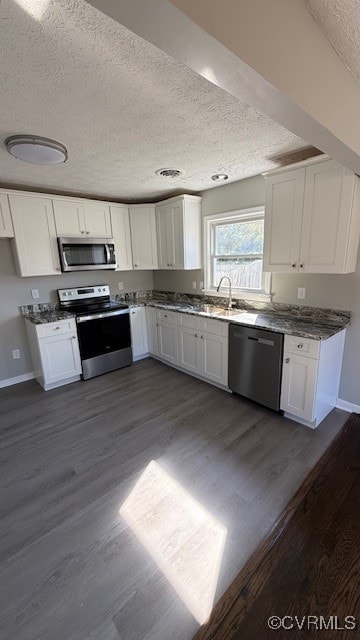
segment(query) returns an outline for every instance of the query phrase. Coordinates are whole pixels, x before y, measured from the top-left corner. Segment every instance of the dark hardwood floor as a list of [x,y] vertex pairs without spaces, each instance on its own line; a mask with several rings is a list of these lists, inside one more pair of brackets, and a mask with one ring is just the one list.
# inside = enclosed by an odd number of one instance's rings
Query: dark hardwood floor
[[[308,639],[333,638],[347,640],[360,636],[360,415],[353,414],[339,435],[310,474],[288,505],[271,534],[261,544],[214,609],[210,622],[199,630],[194,640],[227,640]],[[269,620],[273,619],[274,629],[269,628]]]
[[149,462],[155,460],[227,527],[228,532],[215,600],[224,593],[282,512],[290,499],[342,427],[348,414],[335,409],[316,431],[309,430],[265,409],[193,378],[153,360],[145,360],[131,367],[85,382],[76,383],[45,393],[32,381],[0,391],[1,530],[0,535],[0,624],[2,640],[171,640],[190,640],[200,627],[144,548],[119,515],[119,508]]

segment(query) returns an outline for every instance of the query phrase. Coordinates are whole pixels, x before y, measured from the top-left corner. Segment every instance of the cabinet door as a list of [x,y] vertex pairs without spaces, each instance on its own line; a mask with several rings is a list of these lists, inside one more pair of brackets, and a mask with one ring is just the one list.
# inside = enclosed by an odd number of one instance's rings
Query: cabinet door
[[145,307],[140,307],[136,308],[131,308],[130,313],[131,337],[133,358],[139,357],[148,353],[148,346],[146,322]]
[[180,326],[178,328],[179,356],[179,366],[194,373],[200,373],[199,368],[198,350],[197,347],[198,335],[193,329]]
[[7,194],[0,194],[0,237],[7,237],[9,238],[14,236],[14,232],[11,217],[9,203]]
[[75,200],[68,199],[70,200],[53,200],[53,205],[57,235],[61,237],[80,237],[85,235],[86,233],[85,223],[82,203]]
[[84,214],[86,233],[87,237],[102,238],[112,238],[112,232],[111,228],[109,207],[106,203],[96,202],[91,203],[89,202],[84,202]]
[[77,334],[73,332],[57,336],[53,336],[45,338],[41,338],[39,342],[41,358],[44,375],[44,381],[46,385],[81,374],[81,364]]
[[158,263],[160,269],[184,269],[184,250],[183,227],[183,201],[173,203],[156,207],[156,227],[157,235]]
[[264,271],[277,272],[286,272],[297,271],[299,266],[300,242],[305,179],[305,169],[303,168],[266,178],[265,211],[264,246],[264,254],[263,267]]
[[162,359],[171,363],[172,364],[178,364],[178,356],[177,333],[177,325],[158,322],[158,356]]
[[110,206],[111,225],[115,247],[116,263],[117,263],[116,270],[118,271],[133,270],[131,243],[130,231],[129,212],[127,207],[114,206]]
[[9,199],[14,228],[16,249],[19,267],[20,275],[25,276],[35,276],[60,274],[60,266],[53,209],[51,199],[33,196],[10,195]]
[[157,312],[156,308],[146,307],[146,324],[147,330],[148,348],[148,352],[153,355],[158,355],[158,345],[157,322]]
[[175,203],[169,207],[169,213],[167,219],[167,237],[168,253],[170,268],[175,269],[184,269],[184,253],[183,208],[184,204],[182,200],[177,203]]
[[306,174],[302,238],[300,257],[300,270],[312,273],[345,273],[347,247],[351,218],[355,176],[348,170],[335,161],[330,160],[306,168]]
[[282,383],[281,391],[280,408],[285,412],[312,422],[314,418],[314,406],[316,391],[318,361],[312,358],[292,354],[285,352],[284,357]]
[[199,351],[200,373],[205,377],[213,381],[226,386],[228,385],[228,338],[223,336],[207,333],[201,333],[197,342],[197,347]]
[[134,269],[158,269],[156,234],[155,207],[140,207],[142,208],[130,207],[130,217],[131,241],[132,246]]
[[170,269],[170,259],[168,253],[167,225],[168,210],[166,206],[160,206],[156,208],[156,229],[157,241],[158,261],[158,265],[159,269]]

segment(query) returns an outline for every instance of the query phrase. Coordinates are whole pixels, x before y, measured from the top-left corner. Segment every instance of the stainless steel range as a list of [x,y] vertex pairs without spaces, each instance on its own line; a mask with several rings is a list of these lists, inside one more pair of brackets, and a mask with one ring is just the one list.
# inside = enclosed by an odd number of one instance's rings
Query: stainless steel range
[[129,310],[127,305],[111,301],[110,296],[110,289],[108,285],[98,285],[79,288],[63,289],[57,290],[61,309],[74,313],[76,318],[83,372],[82,379],[88,379],[107,372],[132,364],[132,357]]

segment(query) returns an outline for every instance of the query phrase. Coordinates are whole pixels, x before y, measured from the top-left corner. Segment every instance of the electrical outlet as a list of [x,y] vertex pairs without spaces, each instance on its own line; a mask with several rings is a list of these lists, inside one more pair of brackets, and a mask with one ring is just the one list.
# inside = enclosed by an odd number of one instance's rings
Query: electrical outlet
[[38,299],[40,297],[39,294],[39,290],[37,289],[32,289],[31,292],[32,299]]
[[197,286],[196,281],[192,281],[192,289],[195,290],[196,290]]
[[21,357],[20,350],[21,349],[16,349],[12,351],[13,359],[19,359]]
[[306,295],[306,288],[304,287],[298,287],[297,292],[297,299],[305,299]]
[[121,291],[124,289],[124,285],[123,282],[119,282],[118,285],[119,290]]

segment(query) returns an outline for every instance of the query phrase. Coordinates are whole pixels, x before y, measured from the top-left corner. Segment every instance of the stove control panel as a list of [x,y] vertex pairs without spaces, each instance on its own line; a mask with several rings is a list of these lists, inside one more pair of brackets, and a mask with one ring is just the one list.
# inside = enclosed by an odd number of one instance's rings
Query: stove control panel
[[58,290],[59,302],[74,300],[89,299],[93,299],[105,297],[110,298],[110,289],[109,285],[97,285],[95,286],[89,286],[81,288],[62,289]]

